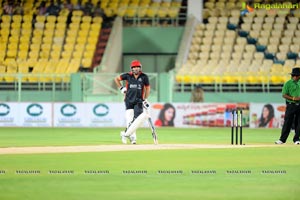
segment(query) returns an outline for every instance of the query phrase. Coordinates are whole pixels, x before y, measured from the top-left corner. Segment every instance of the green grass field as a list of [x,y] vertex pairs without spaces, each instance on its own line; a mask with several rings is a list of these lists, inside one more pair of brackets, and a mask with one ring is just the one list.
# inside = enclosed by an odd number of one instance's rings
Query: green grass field
[[[299,159],[300,147],[292,144],[292,133],[286,145],[273,146],[274,141],[280,136],[280,129],[244,129],[244,143],[249,146],[253,144],[270,145],[265,147],[208,149],[132,151],[73,153],[31,154],[0,155],[0,199],[6,200],[19,199],[42,200],[59,199],[63,200],[96,199],[122,200],[149,199],[223,199],[285,199],[300,199],[299,195],[300,189],[300,163]],[[0,128],[0,147],[59,146],[98,145],[111,145],[120,144],[119,131],[122,129],[112,128],[87,129],[79,128]],[[230,144],[230,128],[198,128],[190,129],[168,128],[160,128],[158,131],[160,144]],[[138,135],[138,144],[153,144],[149,129],[140,129]]]

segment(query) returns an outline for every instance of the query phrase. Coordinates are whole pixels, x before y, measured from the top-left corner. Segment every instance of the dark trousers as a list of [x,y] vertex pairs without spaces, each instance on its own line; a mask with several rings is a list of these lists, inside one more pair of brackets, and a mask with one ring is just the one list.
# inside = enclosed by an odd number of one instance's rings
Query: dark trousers
[[296,127],[295,128],[295,135],[293,139],[294,142],[299,141],[300,122],[300,105],[298,104],[287,104],[285,114],[284,123],[281,132],[280,140],[285,143],[288,137],[292,127],[294,120],[296,120],[295,123]]
[[125,101],[125,104],[126,110],[131,109],[135,110],[134,111],[134,119],[136,119],[143,111],[143,106],[142,102],[131,103],[127,101]]

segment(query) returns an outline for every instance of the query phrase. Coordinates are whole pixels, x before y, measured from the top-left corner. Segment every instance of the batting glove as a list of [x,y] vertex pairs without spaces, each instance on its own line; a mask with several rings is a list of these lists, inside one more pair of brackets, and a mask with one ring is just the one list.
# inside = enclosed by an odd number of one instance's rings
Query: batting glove
[[125,94],[127,92],[127,88],[122,86],[119,88],[122,94]]
[[150,106],[148,101],[147,100],[146,98],[143,102],[143,107],[146,109],[148,109]]

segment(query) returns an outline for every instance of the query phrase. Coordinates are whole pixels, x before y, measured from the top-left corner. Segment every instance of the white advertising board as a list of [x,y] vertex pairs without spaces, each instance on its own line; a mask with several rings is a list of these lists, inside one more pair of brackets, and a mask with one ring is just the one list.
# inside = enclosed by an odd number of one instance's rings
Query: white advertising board
[[18,120],[19,104],[17,103],[9,103],[3,102],[5,103],[0,103],[0,126],[3,127],[11,127],[18,126]]
[[0,106],[0,126],[13,127],[11,126],[30,127],[51,127],[52,125],[52,104],[50,103],[1,103]]
[[120,103],[60,103],[54,103],[54,127],[121,127],[125,126],[125,109],[124,104]]

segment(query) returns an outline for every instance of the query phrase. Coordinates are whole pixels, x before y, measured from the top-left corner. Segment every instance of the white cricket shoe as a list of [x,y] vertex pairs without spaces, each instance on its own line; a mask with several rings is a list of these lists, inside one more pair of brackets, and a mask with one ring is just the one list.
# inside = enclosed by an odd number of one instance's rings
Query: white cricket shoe
[[277,140],[276,142],[275,140],[275,144],[284,144],[281,140]]
[[300,141],[295,141],[294,144],[296,145],[300,145]]
[[125,131],[121,131],[120,134],[122,143],[125,144],[127,144],[127,137],[125,135]]
[[134,140],[130,142],[132,143],[130,144],[136,144],[136,141]]
[[129,137],[131,144],[136,144],[136,136],[135,135],[132,135]]

